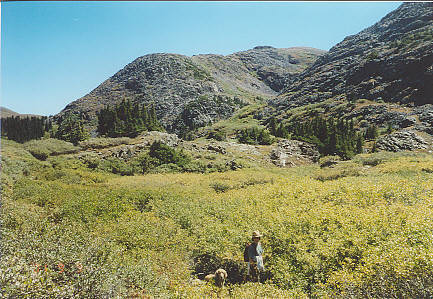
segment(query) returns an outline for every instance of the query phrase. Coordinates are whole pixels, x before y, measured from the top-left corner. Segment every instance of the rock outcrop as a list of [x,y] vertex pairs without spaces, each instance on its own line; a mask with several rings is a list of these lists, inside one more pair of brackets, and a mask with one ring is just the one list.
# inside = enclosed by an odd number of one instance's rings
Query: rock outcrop
[[422,105],[433,102],[433,3],[425,2],[409,2],[403,4],[397,9],[386,16],[379,22],[355,35],[349,36],[335,46],[326,54],[322,56],[308,69],[288,82],[286,86],[278,97],[271,101],[271,105],[279,111],[308,104],[321,102],[330,99],[345,99],[351,101],[358,99],[367,99],[376,101],[395,102],[406,104]]
[[272,162],[276,165],[280,167],[289,167],[297,165],[301,163],[305,163],[318,162],[320,155],[316,146],[308,143],[295,140],[291,140],[283,139],[278,142],[277,146],[272,149],[270,155]]
[[113,105],[125,99],[149,105],[154,103],[158,118],[168,131],[178,133],[188,131],[231,116],[237,110],[245,104],[254,102],[259,98],[265,99],[276,96],[288,78],[304,70],[326,51],[309,48],[298,48],[278,49],[270,47],[257,47],[253,49],[225,56],[219,55],[198,55],[190,57],[174,54],[152,54],[139,57],[85,96],[71,103],[56,116],[60,121],[63,115],[70,112],[84,115],[90,127],[95,130],[96,124],[96,118],[95,113],[106,105]]
[[376,145],[377,149],[395,152],[402,151],[411,151],[421,149],[427,149],[428,145],[426,141],[420,136],[419,136],[414,132],[410,130],[405,130],[403,131],[398,131],[380,138],[377,140]]

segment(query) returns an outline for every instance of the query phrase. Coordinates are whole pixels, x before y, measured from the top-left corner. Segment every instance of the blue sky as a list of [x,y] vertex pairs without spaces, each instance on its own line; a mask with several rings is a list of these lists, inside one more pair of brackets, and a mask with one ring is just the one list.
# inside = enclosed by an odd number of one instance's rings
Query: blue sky
[[268,45],[281,48],[307,46],[328,50],[349,35],[355,34],[378,21],[388,13],[397,8],[402,2],[97,2],[6,2],[1,3],[1,105],[20,113],[50,115],[58,113],[69,103],[85,95],[134,59],[145,54],[166,52],[188,55],[211,53],[226,55],[235,52],[249,49],[259,45]]

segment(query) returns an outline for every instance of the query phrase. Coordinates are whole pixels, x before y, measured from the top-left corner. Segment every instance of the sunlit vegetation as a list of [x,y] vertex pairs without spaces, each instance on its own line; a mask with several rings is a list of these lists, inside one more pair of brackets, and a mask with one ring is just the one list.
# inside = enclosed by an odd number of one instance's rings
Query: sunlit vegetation
[[[317,145],[319,151],[323,156],[328,155],[338,155],[344,159],[348,159],[362,152],[362,147],[364,143],[364,135],[355,130],[353,120],[348,120],[329,118],[324,118],[320,116],[316,116],[303,121],[294,121],[285,126],[281,122],[278,126],[275,119],[271,118],[268,126],[272,135],[279,137],[296,139]],[[373,139],[377,137],[377,127],[373,126],[371,130],[367,130],[368,138]]]
[[128,100],[123,100],[122,102],[112,107],[108,105],[97,113],[98,123],[97,131],[101,136],[116,137],[136,137],[140,132],[147,131],[156,130],[158,131],[163,130],[161,125],[157,119],[155,108],[153,105],[149,107],[144,106],[137,103],[132,103]]
[[22,143],[30,140],[42,138],[46,132],[49,132],[52,128],[52,122],[45,117],[27,117],[13,116],[11,117],[1,118],[1,136],[6,137],[10,140]]
[[[0,281],[2,296],[20,298],[65,297],[217,298],[218,292],[214,285],[195,283],[194,278],[223,266],[229,274],[226,288],[220,293],[224,297],[242,298],[263,297],[283,298],[324,297],[425,298],[433,295],[433,238],[430,230],[433,225],[433,159],[431,155],[408,153],[399,154],[379,153],[358,155],[348,162],[333,158],[322,159],[321,164],[284,169],[274,168],[254,168],[205,174],[197,173],[157,173],[129,176],[123,176],[88,167],[73,154],[49,155],[45,161],[37,160],[23,145],[7,140],[2,143],[2,193]],[[263,234],[264,259],[266,270],[262,283],[243,283],[242,278],[246,270],[242,254],[252,230],[260,230]],[[180,154],[155,144],[151,157],[160,160],[162,151],[169,161],[183,160]]]
[[238,132],[238,138],[239,142],[247,144],[255,144],[268,145],[273,143],[274,139],[266,129],[256,127],[252,127],[250,128],[246,128]]

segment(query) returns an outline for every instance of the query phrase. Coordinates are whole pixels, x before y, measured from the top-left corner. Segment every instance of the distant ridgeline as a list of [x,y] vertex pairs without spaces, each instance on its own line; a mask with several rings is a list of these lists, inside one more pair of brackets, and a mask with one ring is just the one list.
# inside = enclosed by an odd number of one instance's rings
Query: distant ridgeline
[[157,119],[155,109],[153,105],[151,105],[149,110],[145,105],[139,105],[138,103],[132,104],[128,99],[127,101],[123,100],[121,103],[111,107],[108,105],[97,113],[98,123],[97,131],[100,135],[104,135],[110,137],[136,137],[140,133],[144,131],[149,131],[153,130],[158,131],[164,130]]
[[29,117],[11,116],[13,117],[1,118],[1,136],[6,137],[10,140],[22,143],[34,139],[38,139],[43,137],[45,133],[52,129],[52,122],[46,117]]

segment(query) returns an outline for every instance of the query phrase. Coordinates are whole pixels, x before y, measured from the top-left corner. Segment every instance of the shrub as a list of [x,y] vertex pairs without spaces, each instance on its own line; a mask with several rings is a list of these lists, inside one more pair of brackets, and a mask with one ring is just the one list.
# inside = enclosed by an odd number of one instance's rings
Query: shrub
[[353,160],[354,162],[359,163],[363,165],[374,166],[376,166],[383,163],[388,161],[394,158],[392,153],[380,152],[376,153],[370,154],[361,154],[356,156]]
[[272,144],[274,140],[268,131],[264,129],[261,129],[257,127],[253,127],[251,128],[247,128],[242,130],[238,132],[238,138],[239,142],[247,144],[255,144],[268,145]]
[[79,144],[80,147],[84,149],[92,149],[90,148],[97,149],[109,147],[116,146],[124,144],[130,144],[131,140],[132,139],[127,137],[113,138],[107,138],[100,137],[96,138],[91,138],[85,141],[81,141]]
[[336,165],[341,160],[339,156],[325,156],[319,159],[319,164],[321,168],[326,167],[328,167]]
[[214,139],[218,141],[225,141],[226,139],[226,134],[222,131],[218,131],[217,130],[209,132],[207,138],[210,139]]
[[159,160],[156,158],[150,156],[149,153],[145,152],[138,155],[134,160],[134,162],[141,173],[146,173],[148,172],[160,164]]
[[224,183],[216,182],[214,183],[213,183],[209,186],[212,188],[217,192],[219,193],[221,192],[225,192],[229,190],[230,188],[230,186]]
[[98,156],[94,155],[87,155],[81,158],[83,162],[88,168],[92,169],[96,169],[100,166],[101,162],[101,160]]
[[158,160],[160,165],[163,164],[173,163],[179,166],[182,166],[188,163],[191,159],[182,151],[178,151],[159,141],[155,141],[151,146],[149,152],[149,156]]
[[79,150],[79,148],[70,143],[65,141],[49,138],[51,139],[34,140],[24,143],[24,148],[30,152],[35,158],[42,160],[47,160],[48,156],[55,155],[75,153]]
[[47,159],[50,154],[50,152],[48,149],[44,148],[30,148],[29,151],[33,156],[39,160],[44,161]]
[[334,168],[330,169],[323,169],[317,172],[315,178],[320,181],[336,180],[337,179],[350,176],[358,176],[362,174],[361,169],[357,164],[350,162],[344,162],[346,163],[337,164],[339,165]]
[[115,174],[126,175],[130,176],[134,174],[134,167],[126,162],[120,159],[114,158],[110,158],[108,159],[103,161],[100,165],[100,167],[104,170],[111,172]]

